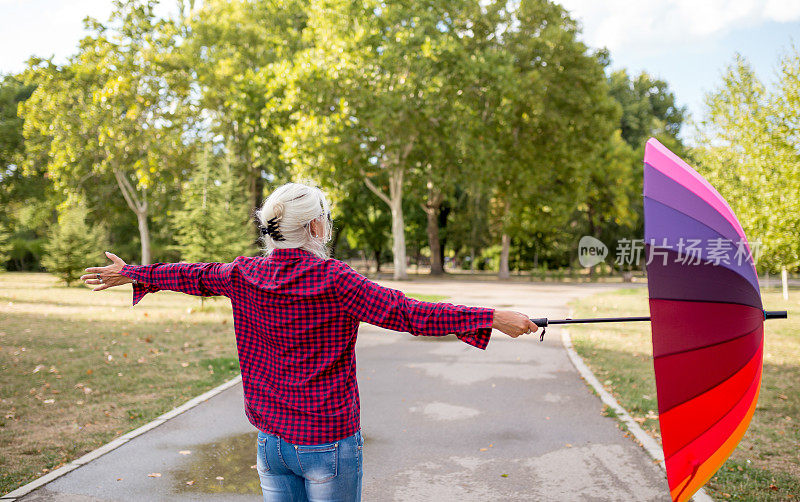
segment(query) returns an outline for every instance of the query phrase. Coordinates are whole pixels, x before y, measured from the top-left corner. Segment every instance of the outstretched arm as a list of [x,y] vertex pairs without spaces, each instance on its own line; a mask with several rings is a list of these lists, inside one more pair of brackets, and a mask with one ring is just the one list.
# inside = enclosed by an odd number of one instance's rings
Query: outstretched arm
[[420,301],[406,297],[401,291],[383,287],[367,279],[342,262],[339,268],[336,282],[337,292],[344,308],[351,316],[361,321],[389,329],[408,332],[415,335],[440,336],[454,333],[464,342],[482,349],[487,346],[493,327],[515,338],[522,334],[536,331],[537,326],[524,315],[516,312],[495,310],[490,308],[472,307],[441,302],[437,303]]
[[165,289],[177,291],[199,296],[216,296],[221,295],[230,296],[232,288],[231,283],[235,263],[159,263],[142,266],[129,265],[112,253],[106,252],[107,257],[114,263],[105,267],[92,267],[86,269],[87,274],[80,278],[90,285],[101,285],[93,291],[97,291],[134,282],[133,306],[147,293]]

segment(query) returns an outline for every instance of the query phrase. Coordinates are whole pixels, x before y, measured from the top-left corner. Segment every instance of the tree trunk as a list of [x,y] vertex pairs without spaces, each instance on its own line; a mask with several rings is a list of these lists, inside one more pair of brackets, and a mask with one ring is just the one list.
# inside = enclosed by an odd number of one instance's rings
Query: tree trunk
[[782,266],[781,272],[782,290],[782,295],[784,300],[789,300],[788,279],[788,272],[785,266]]
[[[254,215],[259,208],[261,203],[261,190],[263,190],[263,183],[259,184],[260,172],[260,167],[259,170],[258,177],[255,169],[252,168],[247,170],[247,181],[251,207],[250,214]],[[256,236],[256,240],[260,239],[260,229],[254,226],[253,230]],[[244,162],[248,162],[246,158]]]
[[371,190],[390,207],[392,218],[392,234],[393,240],[392,244],[394,269],[393,278],[396,280],[404,280],[408,279],[406,267],[406,254],[404,230],[404,221],[402,205],[403,185],[403,180],[404,170],[396,165],[390,172],[390,192],[388,196],[379,188],[364,174],[364,181],[367,186]]
[[336,252],[339,242],[341,236],[345,226],[343,223],[341,227],[334,227],[332,231],[333,233],[330,247],[331,251],[330,256],[335,258]]
[[376,273],[380,273],[380,267],[381,263],[380,259],[381,251],[379,250],[375,250],[374,253],[376,264]]
[[433,186],[432,180],[429,180],[427,185],[428,191],[427,199],[425,203],[421,205],[426,214],[427,224],[427,233],[430,252],[430,275],[444,275],[443,262],[443,251],[441,245],[439,230],[439,213],[443,197],[442,193]]
[[136,214],[139,228],[141,245],[141,265],[149,265],[151,261],[151,253],[149,229],[147,219],[148,210],[147,193],[144,189],[140,199],[137,195],[137,193],[125,174],[118,169],[114,169],[114,174],[124,198],[130,209]]
[[149,230],[147,218],[147,214],[146,205],[145,206],[145,210],[137,213],[137,218],[141,243],[141,265],[149,265],[151,262],[151,250]]
[[474,274],[475,270],[476,250],[474,246],[471,248],[470,261],[470,273]]
[[441,258],[441,252],[439,236],[439,231],[437,214],[437,209],[427,206],[425,210],[427,221],[427,232],[430,251],[430,275],[444,275],[443,264]]
[[500,260],[498,277],[501,279],[509,279],[510,276],[509,271],[509,263],[510,241],[510,236],[505,232],[502,234],[501,241],[502,246],[501,251]]
[[394,264],[394,271],[393,278],[396,280],[407,280],[406,261],[406,253],[404,229],[404,220],[402,204],[402,196],[403,170],[399,168],[395,168],[391,173],[390,184],[390,193],[392,220],[392,225]]

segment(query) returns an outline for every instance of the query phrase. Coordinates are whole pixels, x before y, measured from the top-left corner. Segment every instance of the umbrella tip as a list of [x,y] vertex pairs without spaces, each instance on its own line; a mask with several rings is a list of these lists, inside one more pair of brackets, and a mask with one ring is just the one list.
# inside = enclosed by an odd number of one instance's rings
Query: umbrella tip
[[765,309],[764,314],[764,318],[765,320],[774,319],[784,319],[788,318],[788,314],[787,311],[766,311]]

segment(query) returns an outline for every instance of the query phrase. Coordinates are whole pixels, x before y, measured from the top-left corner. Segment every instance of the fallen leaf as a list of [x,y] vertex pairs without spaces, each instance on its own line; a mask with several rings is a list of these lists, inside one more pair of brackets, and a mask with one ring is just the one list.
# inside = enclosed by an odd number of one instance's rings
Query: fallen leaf
[[189,450],[182,450],[178,452],[178,453],[182,455],[187,455],[191,454],[191,451]]
[[87,387],[84,387],[83,390],[86,395],[87,395],[93,392],[91,388]]
[[250,468],[252,469],[256,469],[257,467],[257,465],[255,464],[253,465],[251,465]]
[[779,394],[776,396],[780,399],[784,400],[788,400],[788,396],[787,396],[783,394]]
[[189,366],[189,363],[187,362],[182,362],[180,365],[185,368]]
[[187,481],[186,484],[187,485],[191,486],[192,485],[195,483],[195,480],[189,480],[191,481]]
[[91,369],[87,369],[86,373],[87,375],[91,375],[93,372],[93,370]]
[[565,446],[568,448],[571,448],[572,446],[572,444],[568,443],[567,442]]
[[40,364],[41,365],[38,365],[33,369],[32,373],[37,373],[43,369],[45,368],[45,366]]
[[116,481],[120,481],[124,478],[121,477],[119,478],[117,478]]
[[772,484],[769,485],[770,490],[777,491],[778,489],[778,487],[776,485]]
[[483,451],[488,451],[488,449],[486,448],[480,448],[480,450],[478,451],[485,452]]
[[53,399],[47,399],[42,402],[45,404],[52,404],[56,401]]
[[224,477],[220,476],[218,476],[214,479],[219,480],[224,480]]
[[507,478],[510,476],[507,474],[501,474],[501,477]]
[[152,473],[148,474],[148,477],[152,477],[154,478],[161,477],[161,473],[153,472],[155,473]]

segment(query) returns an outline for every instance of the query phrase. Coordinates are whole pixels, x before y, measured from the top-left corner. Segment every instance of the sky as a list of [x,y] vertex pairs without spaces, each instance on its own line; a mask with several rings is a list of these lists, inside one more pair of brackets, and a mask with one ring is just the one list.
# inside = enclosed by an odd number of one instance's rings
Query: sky
[[[582,25],[584,41],[591,47],[607,47],[611,52],[613,69],[625,68],[634,75],[643,71],[667,81],[679,101],[696,119],[702,116],[703,95],[718,85],[722,73],[737,52],[747,58],[760,78],[766,82],[773,81],[780,55],[786,53],[794,43],[800,47],[800,0],[562,0],[560,1]],[[82,19],[88,15],[105,21],[111,10],[111,0],[0,0],[0,73],[18,72],[24,68],[26,60],[32,55],[46,57],[55,56],[55,62],[62,62],[76,50],[78,42],[84,34]],[[171,8],[172,2],[167,1],[160,10],[164,12]]]

